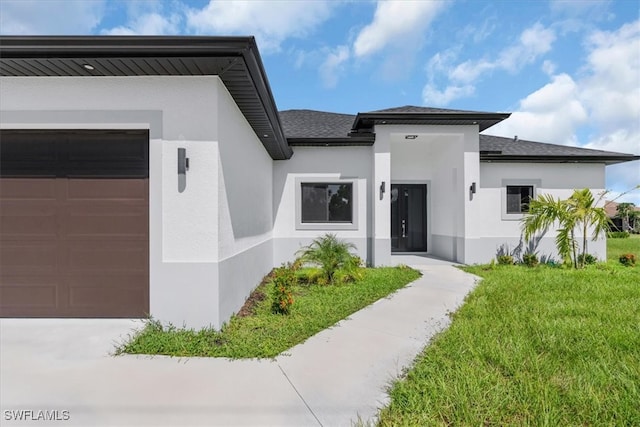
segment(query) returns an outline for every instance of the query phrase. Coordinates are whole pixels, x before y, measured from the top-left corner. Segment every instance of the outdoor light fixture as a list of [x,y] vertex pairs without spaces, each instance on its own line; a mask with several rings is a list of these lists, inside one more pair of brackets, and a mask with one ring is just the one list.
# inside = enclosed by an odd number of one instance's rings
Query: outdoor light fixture
[[86,70],[93,71],[95,69],[92,65],[88,64],[83,64],[83,66]]
[[475,194],[476,192],[476,182],[473,182],[469,189],[472,194]]
[[384,199],[383,198],[383,196],[386,190],[386,185],[385,181],[382,181],[380,187],[380,200]]
[[186,148],[178,148],[177,170],[178,174],[178,190],[181,194],[185,190],[186,186],[186,171],[189,170],[189,158],[186,157]]
[[419,136],[417,135],[405,135],[405,139],[410,140],[414,140]]

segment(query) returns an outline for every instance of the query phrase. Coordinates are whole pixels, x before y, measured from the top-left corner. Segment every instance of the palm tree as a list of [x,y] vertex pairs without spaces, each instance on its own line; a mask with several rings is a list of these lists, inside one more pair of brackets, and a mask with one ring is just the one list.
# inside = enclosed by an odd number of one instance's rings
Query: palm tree
[[587,233],[589,228],[593,227],[592,240],[597,240],[598,236],[606,233],[610,220],[607,215],[604,207],[597,207],[597,202],[593,195],[589,189],[575,190],[568,200],[571,214],[576,220],[576,225],[581,226],[583,239],[582,246],[581,267],[584,267],[585,259],[587,252]]
[[575,232],[574,234],[575,223],[569,212],[567,201],[553,198],[553,196],[546,194],[541,194],[537,198],[530,200],[529,211],[522,221],[522,226],[525,240],[529,240],[536,233],[545,231],[555,223],[559,223],[556,238],[556,245],[559,254],[566,263],[574,262],[574,267],[577,267],[576,247]]
[[[606,231],[609,220],[603,207],[597,207],[598,202],[589,189],[577,190],[566,200],[556,199],[552,195],[542,194],[535,199],[531,200],[528,214],[522,219],[522,227],[525,239],[529,239],[538,232],[545,231],[555,223],[559,224],[556,237],[556,245],[558,252],[565,262],[573,264],[573,268],[584,267],[587,252],[588,232],[589,228],[593,229],[592,240],[595,240]],[[581,256],[578,256],[578,244],[575,234],[576,228],[582,232]]]
[[354,256],[350,253],[350,249],[357,249],[352,243],[339,240],[334,234],[327,234],[319,238],[314,239],[311,244],[301,249],[298,253],[303,262],[313,264],[320,266],[328,284],[334,283],[334,274],[348,262]]

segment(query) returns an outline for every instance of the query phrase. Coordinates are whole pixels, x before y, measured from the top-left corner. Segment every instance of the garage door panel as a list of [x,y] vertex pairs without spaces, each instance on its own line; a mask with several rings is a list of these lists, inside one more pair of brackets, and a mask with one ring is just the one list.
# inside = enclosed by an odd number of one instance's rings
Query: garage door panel
[[20,203],[15,201],[10,201],[6,202],[2,201],[2,205],[0,208],[0,241],[12,240],[24,238],[32,239],[56,239],[58,235],[57,209],[52,203],[31,202],[29,201]]
[[46,309],[54,311],[58,308],[58,302],[59,298],[58,291],[59,287],[57,281],[47,281],[46,278],[40,276],[34,277],[26,276],[28,277],[2,277],[3,285],[0,289],[0,302],[3,316],[6,310],[16,310],[21,308],[28,309],[32,308],[41,309]]
[[141,205],[145,205],[148,193],[147,180],[135,179],[74,179],[67,180],[66,191],[66,197],[69,202],[104,201],[108,201],[124,203],[128,201],[137,202]]
[[22,274],[39,275],[55,275],[58,270],[59,255],[58,246],[55,241],[30,241],[21,240],[4,242],[0,246],[0,260],[2,260],[2,270],[1,275],[6,276]]
[[68,264],[64,266],[64,270],[70,273],[87,272],[99,272],[109,275],[121,273],[146,273],[148,262],[148,251],[146,242],[134,241],[124,241],[120,242],[103,242],[100,244],[72,244],[67,247],[68,255],[67,260]]
[[73,206],[66,209],[61,214],[61,221],[63,225],[61,229],[62,238],[69,239],[102,239],[106,237],[114,240],[136,238],[144,241],[148,235],[148,214],[146,209],[142,207],[134,207],[120,206],[102,210],[100,206]]
[[57,198],[56,191],[56,180],[53,178],[28,179],[22,178],[3,178],[0,182],[0,196],[4,203],[9,201],[16,200],[24,201],[29,200],[36,201],[43,200],[52,201]]
[[[100,276],[89,277],[85,276],[79,277],[69,277],[68,287],[69,291],[69,312],[81,316],[85,313],[93,313],[94,316],[103,317],[119,316],[123,313],[131,313],[139,318],[148,315],[148,287],[138,285],[144,276],[134,278],[130,275],[120,277],[121,281],[116,275],[108,277]],[[93,285],[87,286],[88,281]]]

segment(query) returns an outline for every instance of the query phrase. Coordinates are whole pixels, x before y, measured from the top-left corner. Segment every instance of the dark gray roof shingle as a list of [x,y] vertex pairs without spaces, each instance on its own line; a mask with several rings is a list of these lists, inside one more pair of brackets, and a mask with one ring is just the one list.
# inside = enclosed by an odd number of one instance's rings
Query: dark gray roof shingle
[[[576,147],[538,142],[480,134],[479,140],[481,160],[502,161],[563,161],[567,160],[586,161],[596,160],[611,163],[640,159],[640,156]],[[364,142],[354,137],[350,132],[357,116],[353,115],[310,110],[289,110],[279,112],[281,122],[286,137],[291,145],[316,145],[320,146],[343,145],[360,145]],[[413,113],[436,114],[440,112],[447,114],[458,113],[462,114],[477,113],[458,110],[437,109],[425,107],[405,106],[383,110],[370,113]],[[371,133],[370,140],[366,141],[369,145],[374,141],[374,137]]]
[[466,114],[473,113],[490,114],[486,112],[475,111],[469,110],[459,110],[438,108],[428,107],[422,107],[418,106],[406,105],[407,106],[396,107],[385,109],[370,111],[367,113],[422,113],[426,114],[441,113],[448,113],[450,114],[455,113]]
[[343,114],[310,110],[288,110],[279,112],[281,123],[286,137],[290,139],[294,138],[347,138],[355,119],[355,115]]
[[494,152],[503,156],[560,156],[567,157],[576,156],[580,157],[589,156],[599,157],[620,156],[620,153],[569,146],[537,142],[525,140],[480,134],[479,144],[481,152]]

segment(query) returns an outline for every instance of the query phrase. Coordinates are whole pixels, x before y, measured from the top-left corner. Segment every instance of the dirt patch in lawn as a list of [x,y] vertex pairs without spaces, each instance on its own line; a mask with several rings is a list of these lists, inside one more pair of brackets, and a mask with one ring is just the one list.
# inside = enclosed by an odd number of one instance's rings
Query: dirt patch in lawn
[[255,309],[260,302],[264,301],[267,297],[265,292],[266,286],[266,277],[262,282],[257,288],[253,290],[237,314],[238,317],[246,317],[255,314]]

